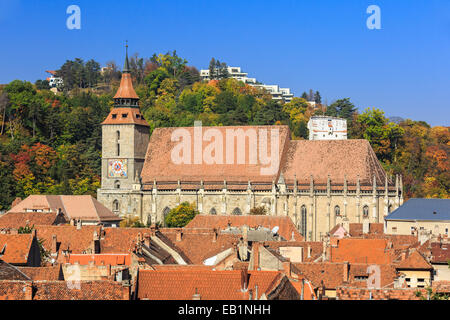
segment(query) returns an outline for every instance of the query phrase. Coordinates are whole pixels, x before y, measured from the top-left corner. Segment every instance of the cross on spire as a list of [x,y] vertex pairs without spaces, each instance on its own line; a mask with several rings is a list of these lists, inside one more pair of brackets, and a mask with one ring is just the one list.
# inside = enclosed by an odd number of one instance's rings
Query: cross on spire
[[126,55],[123,71],[123,73],[130,73],[129,63],[128,58],[128,40],[126,40],[126,46],[125,44],[126,50]]

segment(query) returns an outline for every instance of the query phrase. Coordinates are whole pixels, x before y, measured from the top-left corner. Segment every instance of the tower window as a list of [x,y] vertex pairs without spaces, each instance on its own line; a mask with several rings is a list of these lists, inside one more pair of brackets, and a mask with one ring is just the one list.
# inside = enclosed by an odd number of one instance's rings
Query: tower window
[[120,131],[117,131],[116,133],[116,137],[117,141],[120,140]]
[[117,114],[112,114],[112,119],[116,119],[117,118]]
[[369,215],[369,208],[366,204],[363,208],[363,217],[367,218]]
[[121,144],[117,143],[117,156],[121,155],[120,154],[120,145]]
[[115,189],[120,189],[120,182],[119,181],[115,181],[114,185]]
[[336,216],[340,216],[340,208],[337,204],[334,209],[335,213]]
[[113,203],[113,210],[114,212],[118,212],[120,208],[119,203],[119,201],[118,200],[114,200]]

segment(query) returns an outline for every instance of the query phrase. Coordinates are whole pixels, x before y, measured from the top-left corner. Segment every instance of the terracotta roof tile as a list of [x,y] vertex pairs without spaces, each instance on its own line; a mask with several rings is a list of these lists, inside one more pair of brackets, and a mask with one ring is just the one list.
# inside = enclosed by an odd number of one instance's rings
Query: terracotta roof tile
[[80,219],[84,221],[119,221],[122,219],[114,214],[94,198],[88,195],[30,195],[12,208],[9,212],[18,212],[27,213],[27,210],[38,210],[38,209],[55,213],[60,209],[67,218],[68,220],[73,219]]
[[79,229],[75,226],[35,226],[37,233],[37,238],[43,240],[43,245],[46,250],[52,250],[52,246],[53,236],[56,235],[57,247],[59,253],[65,250],[70,250],[74,254],[79,254],[89,252],[93,244],[94,233],[100,236],[101,226],[83,226]]
[[61,265],[54,265],[56,266],[40,267],[18,267],[19,270],[25,274],[32,280],[64,280],[64,276],[62,270]]
[[111,109],[111,110],[106,119],[102,123],[102,125],[115,124],[135,124],[143,126],[149,127],[148,122],[146,121],[139,108],[123,107],[115,107]]
[[131,255],[122,253],[111,254],[107,254],[101,253],[103,254],[71,254],[64,258],[64,263],[73,264],[87,265],[91,263],[95,265],[108,265],[115,266],[122,265],[131,266]]
[[349,139],[351,140],[337,140],[321,141],[299,140],[291,141],[289,145],[287,156],[287,160],[282,170],[286,182],[292,182],[295,175],[300,182],[309,183],[311,174],[314,179],[314,183],[326,183],[329,174],[332,184],[343,185],[345,175],[349,183],[355,184],[359,176],[362,185],[372,186],[373,177],[375,174],[377,181],[377,185],[385,186],[385,172],[378,161],[374,152],[367,140]]
[[8,212],[0,217],[0,228],[12,228],[17,229],[21,227],[27,226],[40,225],[53,225],[58,223],[64,223],[67,221],[62,217],[62,219],[58,219],[58,213],[54,212]]
[[30,277],[23,273],[19,268],[9,264],[0,259],[0,280],[30,280]]
[[404,269],[418,269],[429,270],[433,269],[433,268],[420,253],[416,250],[416,251],[412,252],[406,259],[401,261],[397,266],[397,269],[403,270]]
[[[200,270],[190,271],[180,271],[176,270],[172,271],[161,271],[139,270],[138,299],[161,300],[191,300],[194,294],[199,294],[201,300],[249,300],[249,291],[242,291],[242,281],[243,271],[239,270],[227,271]],[[270,271],[254,271],[248,273],[248,289],[255,291],[255,286],[258,286],[259,297],[264,293],[268,294],[270,290],[274,290],[274,284],[284,276],[280,272]]]
[[128,99],[126,98],[133,99],[139,99],[139,98],[135,91],[133,87],[131,76],[131,74],[127,73],[122,73],[122,75],[120,85],[118,90],[115,96],[114,95],[114,99],[121,98]]
[[387,250],[388,239],[363,239],[346,238],[337,240],[337,247],[331,245],[331,262],[342,262],[346,261],[352,263],[362,263],[385,264],[391,263],[393,259],[393,254],[392,250]]
[[[147,151],[145,163],[141,174],[143,183],[153,184],[154,179],[159,182],[194,181],[198,182],[202,181],[223,182],[225,178],[231,185],[235,182],[248,183],[249,180],[253,182],[264,182],[271,183],[278,178],[279,170],[273,174],[265,175],[261,174],[261,165],[257,164],[249,164],[248,158],[249,150],[249,143],[245,143],[246,151],[246,159],[245,164],[237,164],[237,159],[233,160],[234,164],[226,164],[226,159],[222,159],[224,164],[206,164],[204,161],[203,164],[177,164],[172,161],[171,153],[174,148],[180,142],[172,141],[171,138],[173,133],[182,130],[194,137],[194,127],[185,127],[183,128],[156,128],[152,134]],[[278,156],[282,162],[283,150],[286,148],[289,137],[289,128],[285,126],[232,126],[230,127],[202,127],[203,133],[207,130],[215,130],[221,133],[225,142],[227,130],[242,130],[245,132],[254,131],[260,134],[260,129],[267,130],[266,137],[272,128],[279,130],[280,139]],[[201,148],[206,149],[209,143],[203,143]],[[268,136],[268,150],[270,150],[270,136]],[[194,139],[191,139],[192,150],[194,150]],[[193,154],[192,155],[191,163],[194,163]],[[224,148],[227,145],[223,142]],[[237,142],[234,147],[237,148]]]
[[0,234],[0,254],[4,248],[3,255],[0,255],[0,258],[6,262],[12,264],[26,264],[28,260],[28,256],[30,252],[33,240],[33,234]]

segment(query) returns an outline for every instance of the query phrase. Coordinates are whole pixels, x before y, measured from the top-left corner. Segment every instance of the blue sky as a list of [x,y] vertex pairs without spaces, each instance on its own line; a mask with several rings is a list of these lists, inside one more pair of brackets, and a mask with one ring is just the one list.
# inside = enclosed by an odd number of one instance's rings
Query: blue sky
[[[111,59],[122,65],[124,55],[124,41],[129,40],[130,53],[137,52],[144,57],[174,49],[197,68],[206,68],[212,56],[232,66],[240,66],[253,77],[266,84],[275,84],[291,88],[296,96],[310,89],[319,90],[324,100],[329,103],[340,98],[349,97],[360,110],[370,107],[382,108],[387,115],[426,121],[432,125],[450,125],[449,115],[450,89],[450,0],[399,0],[391,1],[369,0],[280,0],[276,1],[234,0],[221,1],[207,0],[176,1],[171,0],[121,1],[52,0],[48,1],[16,0],[0,0],[0,37],[2,44],[0,52],[0,83],[7,83],[15,79],[34,81],[46,77],[45,70],[56,69],[68,59],[80,58],[97,60],[103,65]],[[67,30],[67,7],[73,3],[81,8],[81,30]],[[381,8],[381,30],[370,30],[366,27],[367,7],[373,4]]]

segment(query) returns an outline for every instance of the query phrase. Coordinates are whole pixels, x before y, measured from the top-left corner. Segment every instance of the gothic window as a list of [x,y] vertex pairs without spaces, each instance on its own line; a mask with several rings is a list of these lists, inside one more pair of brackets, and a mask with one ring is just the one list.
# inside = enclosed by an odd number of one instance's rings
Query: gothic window
[[262,202],[262,206],[269,210],[270,208],[270,202],[271,204],[270,198],[266,198],[268,197],[264,198]]
[[233,215],[242,215],[242,213],[240,209],[236,207],[233,211],[232,214]]
[[118,142],[120,139],[120,132],[121,131],[117,130],[116,135],[117,138],[116,138]]
[[117,143],[117,156],[121,155],[120,154],[120,145],[121,144]]
[[301,229],[300,231],[303,236],[306,237],[307,227],[307,209],[305,205],[302,205],[301,210]]
[[335,213],[336,216],[340,216],[340,208],[337,204],[334,209]]
[[115,190],[116,189],[120,189],[120,183],[117,179],[114,183]]
[[210,212],[208,213],[211,215],[216,215],[217,213],[215,208],[211,208]]
[[363,208],[363,217],[366,218],[369,216],[369,208],[366,204]]
[[167,226],[166,223],[166,218],[168,215],[170,211],[170,208],[169,207],[165,207],[165,209],[163,211],[163,225],[166,226]]
[[119,210],[120,208],[119,202],[118,200],[114,200],[113,203],[113,210],[116,214]]

